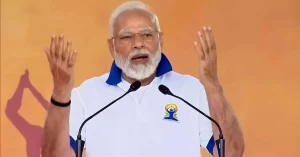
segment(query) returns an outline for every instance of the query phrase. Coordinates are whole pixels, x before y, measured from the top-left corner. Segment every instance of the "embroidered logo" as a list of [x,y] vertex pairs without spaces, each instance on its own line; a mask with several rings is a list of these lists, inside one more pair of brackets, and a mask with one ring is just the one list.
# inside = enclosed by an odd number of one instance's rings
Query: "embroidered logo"
[[177,105],[175,104],[167,104],[165,107],[165,115],[164,119],[176,121],[178,121],[177,113],[178,109]]

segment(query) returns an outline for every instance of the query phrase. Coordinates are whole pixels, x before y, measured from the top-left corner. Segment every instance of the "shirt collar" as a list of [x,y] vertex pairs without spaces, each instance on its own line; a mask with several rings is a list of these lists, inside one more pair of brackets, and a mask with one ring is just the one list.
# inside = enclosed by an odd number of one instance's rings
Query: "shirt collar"
[[[110,72],[109,76],[106,82],[107,84],[112,85],[116,85],[122,81],[121,76],[122,71],[121,70],[116,64],[115,61],[113,61]],[[172,66],[170,62],[164,54],[162,53],[161,61],[160,62],[157,68],[156,75],[156,77],[159,77],[167,73],[168,72],[172,71]]]

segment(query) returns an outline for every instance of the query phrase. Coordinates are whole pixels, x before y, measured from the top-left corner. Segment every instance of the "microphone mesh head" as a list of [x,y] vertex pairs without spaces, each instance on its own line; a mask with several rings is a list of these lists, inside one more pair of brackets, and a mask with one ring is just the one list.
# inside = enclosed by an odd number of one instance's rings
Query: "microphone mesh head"
[[170,93],[169,88],[164,85],[159,85],[159,87],[158,87],[161,93],[162,92],[164,94],[169,94]]
[[132,83],[130,87],[131,90],[134,91],[135,91],[141,87],[141,82],[140,81],[136,81]]

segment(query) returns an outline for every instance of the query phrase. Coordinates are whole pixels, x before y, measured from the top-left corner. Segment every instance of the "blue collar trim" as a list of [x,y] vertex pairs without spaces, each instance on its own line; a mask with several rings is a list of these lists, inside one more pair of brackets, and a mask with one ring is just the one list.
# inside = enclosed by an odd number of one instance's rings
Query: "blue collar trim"
[[[118,68],[115,62],[116,61],[113,61],[110,72],[109,76],[106,82],[107,84],[112,85],[116,85],[121,82],[121,74],[122,72],[120,68]],[[170,62],[164,54],[162,53],[161,61],[160,62],[157,69],[156,76],[157,77],[159,77],[171,71],[172,71],[172,66]]]

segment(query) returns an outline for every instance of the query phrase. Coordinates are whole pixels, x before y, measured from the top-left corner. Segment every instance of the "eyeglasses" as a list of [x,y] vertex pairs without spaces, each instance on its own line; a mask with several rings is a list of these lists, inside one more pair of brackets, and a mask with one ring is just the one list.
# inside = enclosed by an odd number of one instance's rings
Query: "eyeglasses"
[[150,42],[154,41],[156,37],[156,33],[160,33],[161,32],[153,31],[147,31],[143,32],[135,33],[128,32],[121,34],[117,36],[111,38],[111,39],[115,39],[114,38],[118,40],[119,41],[121,42],[119,43],[125,44],[129,44],[133,43],[135,39],[135,35],[139,35],[140,38],[145,42]]

